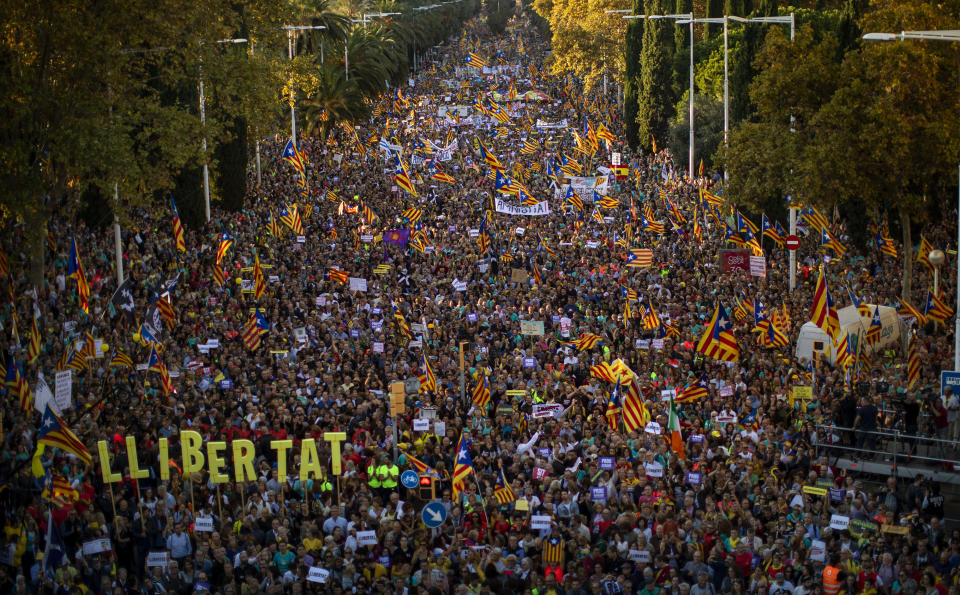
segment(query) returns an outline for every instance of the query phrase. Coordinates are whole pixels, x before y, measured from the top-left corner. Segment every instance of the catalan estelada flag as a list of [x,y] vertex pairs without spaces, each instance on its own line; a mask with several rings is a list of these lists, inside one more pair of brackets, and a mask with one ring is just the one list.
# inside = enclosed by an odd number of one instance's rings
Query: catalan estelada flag
[[78,252],[75,238],[72,238],[67,267],[67,271],[68,277],[73,278],[77,281],[78,293],[80,307],[85,313],[89,314],[89,300],[90,290]]
[[732,330],[732,326],[725,309],[722,303],[718,302],[713,315],[697,345],[697,351],[706,356],[719,360],[736,362],[739,358],[739,347]]
[[583,351],[603,343],[603,339],[595,334],[589,333],[584,334],[577,340],[561,342],[564,344],[575,346],[579,351]]
[[478,374],[478,383],[472,393],[472,400],[480,409],[485,409],[491,399],[491,393],[489,385],[489,381],[485,372],[481,369]]
[[37,442],[46,446],[57,448],[74,455],[86,466],[90,464],[92,458],[91,454],[63,420],[51,409],[47,406],[44,411],[41,422],[37,432]]
[[173,231],[176,247],[179,252],[185,252],[186,250],[183,227],[172,195],[171,194],[170,199],[172,214],[172,221]]
[[216,265],[219,266],[228,249],[232,246],[233,238],[227,232],[222,233],[218,246],[216,257]]
[[422,359],[423,371],[418,377],[420,384],[419,393],[430,392],[437,393],[437,379],[429,364],[426,354],[422,353]]
[[243,328],[242,336],[242,340],[247,348],[252,351],[256,350],[260,345],[262,336],[269,331],[269,324],[259,308],[256,308],[250,319]]
[[499,470],[497,481],[494,490],[494,495],[499,505],[504,505],[516,500],[516,496],[508,482],[506,480],[502,466],[501,466]]
[[419,459],[405,451],[401,451],[406,458],[419,474],[431,476],[435,479],[443,480],[443,478],[437,471]]
[[464,488],[464,480],[473,472],[472,459],[465,440],[462,433],[456,448],[454,463],[454,469],[452,477],[452,501],[457,502],[460,494]]
[[928,293],[924,315],[926,319],[935,321],[940,324],[945,324],[948,319],[954,316],[955,311],[931,290]]
[[253,270],[254,276],[254,293],[255,299],[259,300],[264,295],[266,287],[266,283],[260,263],[258,254],[255,254],[255,262]]
[[392,307],[398,330],[402,335],[409,339],[412,339],[412,331],[403,314],[396,303],[392,303]]
[[825,277],[824,271],[821,269],[815,289],[813,307],[811,321],[823,330],[830,338],[834,340],[838,337],[840,330],[840,326],[838,316],[833,299],[829,293]]
[[164,395],[169,394],[172,390],[172,382],[167,369],[158,355],[155,346],[153,346],[147,363],[149,371],[153,371],[159,373],[161,377],[161,385]]

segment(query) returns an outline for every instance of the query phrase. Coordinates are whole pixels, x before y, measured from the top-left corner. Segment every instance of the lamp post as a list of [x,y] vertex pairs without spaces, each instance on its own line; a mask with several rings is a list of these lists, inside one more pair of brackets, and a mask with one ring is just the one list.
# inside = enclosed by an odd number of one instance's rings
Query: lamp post
[[[914,40],[960,42],[960,30],[933,30],[931,31],[902,31],[898,34],[894,33],[884,33],[876,32],[864,34],[862,38],[866,41],[899,41]],[[954,367],[955,371],[960,371],[960,166],[958,166],[958,241],[957,274],[955,329],[955,350]]]
[[[209,172],[207,156],[207,141],[205,131],[202,140],[202,150],[204,155],[203,166],[203,183],[205,206],[205,221],[210,222],[210,201],[209,178]],[[202,126],[205,128],[205,105],[204,84],[202,72],[202,56],[200,63],[199,90],[199,102],[201,121]],[[216,41],[217,44],[240,44],[247,43],[247,39],[243,38],[237,38],[233,39],[224,39]]]
[[664,19],[676,19],[678,24],[689,24],[690,34],[689,75],[689,125],[688,178],[693,181],[694,173],[694,97],[694,31],[693,31],[695,19],[692,12],[683,14],[651,15],[631,15],[621,17],[625,20],[642,19],[649,19],[653,20]]
[[943,251],[935,248],[928,253],[928,260],[934,268],[933,293],[939,297],[939,271],[945,261],[945,255]]
[[[288,58],[292,61],[294,57],[295,45],[293,38],[295,32],[299,31],[318,30],[325,30],[326,26],[285,26],[281,28],[287,31],[288,37]],[[291,138],[294,144],[297,145],[296,134],[295,105],[295,95],[294,86],[291,81],[290,90],[291,129]]]

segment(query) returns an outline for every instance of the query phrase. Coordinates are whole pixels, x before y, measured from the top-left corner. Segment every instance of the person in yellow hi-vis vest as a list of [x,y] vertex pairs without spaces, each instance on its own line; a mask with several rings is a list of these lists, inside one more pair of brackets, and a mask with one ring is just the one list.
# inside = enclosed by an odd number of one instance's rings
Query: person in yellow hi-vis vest
[[381,457],[381,462],[376,471],[381,483],[381,496],[384,506],[388,502],[391,494],[397,490],[399,475],[399,468],[395,462],[391,461],[388,454],[384,453]]

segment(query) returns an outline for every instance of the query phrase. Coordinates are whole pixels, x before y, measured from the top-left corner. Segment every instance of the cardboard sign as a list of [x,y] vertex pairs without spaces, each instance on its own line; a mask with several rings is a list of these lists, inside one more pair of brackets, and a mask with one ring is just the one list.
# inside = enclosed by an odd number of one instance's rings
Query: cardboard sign
[[96,554],[112,550],[112,545],[110,539],[106,538],[101,538],[84,542],[82,546],[82,553],[84,556]]
[[651,344],[654,350],[662,350],[664,347],[664,339],[660,338],[657,338],[652,340]]
[[851,532],[854,528],[860,531],[876,531],[880,528],[878,524],[870,521],[857,520],[851,520],[850,525]]
[[536,358],[530,357],[524,357],[523,360],[523,368],[537,368],[537,362]]
[[844,501],[846,492],[842,489],[837,489],[829,488],[830,500],[831,502],[840,503]]
[[328,570],[317,567],[310,567],[307,576],[307,580],[311,582],[326,583],[327,580],[330,574]]
[[825,562],[826,558],[826,542],[819,540],[812,540],[809,553],[810,560],[818,562]]
[[61,411],[65,411],[71,407],[72,393],[72,377],[71,370],[67,370],[57,371],[55,377],[55,392],[54,401],[57,407]]
[[663,476],[664,469],[662,464],[657,462],[651,463],[645,463],[644,466],[645,474],[650,477],[659,478]]
[[766,261],[764,256],[755,256],[751,255],[749,258],[749,267],[750,275],[752,276],[766,278]]
[[544,321],[528,321],[520,320],[521,335],[530,336],[544,336]]
[[511,271],[511,283],[516,283],[521,284],[526,282],[528,275],[527,271],[524,269],[513,268]]
[[168,552],[164,551],[159,552],[149,552],[147,557],[146,564],[147,567],[166,567],[168,563]]
[[910,532],[907,527],[887,524],[883,524],[881,528],[881,532],[886,533],[898,535],[906,535]]
[[538,448],[537,451],[538,455],[543,458],[549,458],[551,455],[551,451],[549,447],[545,447],[543,448]]
[[651,560],[651,555],[650,551],[646,550],[629,550],[628,559],[633,562],[640,563],[649,563]]
[[689,436],[689,442],[692,444],[703,444],[705,439],[704,435],[696,434]]
[[555,417],[562,413],[564,408],[562,404],[556,403],[538,403],[540,404],[533,404],[532,415],[534,419],[539,419]]
[[549,530],[551,526],[551,517],[548,515],[532,515],[530,518],[531,525],[530,523],[531,528],[539,530]]
[[376,353],[383,353],[384,351],[384,343],[382,342],[374,342],[373,345],[373,351]]
[[416,418],[413,422],[413,427],[414,431],[419,432],[429,431],[430,427],[430,420],[423,418]]
[[373,545],[377,545],[378,542],[377,539],[376,531],[372,530],[368,530],[366,531],[359,531],[356,533],[357,543],[360,546]]
[[660,435],[662,430],[660,424],[651,420],[646,426],[644,430],[647,433],[655,435]]
[[824,496],[828,494],[827,489],[813,486],[803,486],[802,491],[806,494],[817,496]]
[[728,385],[721,387],[718,391],[718,395],[724,397],[733,396],[734,392],[733,386]]
[[604,502],[607,498],[607,486],[600,486],[598,487],[590,487],[590,497],[591,501],[598,502]]
[[745,272],[749,272],[750,265],[749,252],[745,250],[721,250],[720,253],[722,273],[726,274],[736,270],[740,270]]
[[444,421],[434,421],[434,427],[433,431],[438,437],[442,437],[446,435],[446,429]]
[[701,485],[703,480],[703,474],[699,472],[686,472],[685,482],[689,485],[697,487]]
[[516,500],[514,510],[517,511],[529,511],[529,501],[523,498]]
[[212,517],[196,517],[194,524],[194,532],[212,532],[214,529],[214,523]]
[[833,529],[838,530],[846,530],[848,527],[851,519],[847,516],[834,514],[831,517],[829,526]]
[[599,457],[598,461],[599,461],[598,465],[599,469],[604,470],[615,470],[615,457]]
[[359,278],[349,277],[349,291],[366,292],[367,290],[367,280],[363,278]]
[[477,314],[473,312],[467,314],[467,321],[473,323],[478,322],[479,318]]
[[230,379],[225,379],[220,381],[220,388],[226,390],[232,389],[233,385],[233,381]]
[[813,400],[813,395],[812,386],[794,386],[792,389],[792,395],[795,400]]

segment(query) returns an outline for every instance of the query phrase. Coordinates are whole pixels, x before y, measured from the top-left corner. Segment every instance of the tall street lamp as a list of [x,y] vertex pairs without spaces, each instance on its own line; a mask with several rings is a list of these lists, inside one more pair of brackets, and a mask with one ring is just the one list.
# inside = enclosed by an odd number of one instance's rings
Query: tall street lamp
[[689,137],[688,141],[689,145],[688,164],[688,179],[693,181],[694,175],[694,62],[694,16],[692,12],[684,14],[652,15],[639,15],[623,16],[623,20],[644,19],[644,18],[653,20],[664,19],[672,19],[677,20],[678,24],[689,24],[690,34],[689,73]]
[[[299,31],[320,30],[326,29],[326,26],[285,26],[281,28],[287,31],[288,39],[288,58],[292,61],[294,57],[295,45],[293,37],[295,33]],[[295,93],[294,86],[291,80],[290,92],[291,128],[291,139],[295,146],[297,145],[295,110]]]
[[[724,146],[728,147],[729,125],[729,76],[728,57],[729,53],[728,34],[728,21],[744,23],[777,24],[790,24],[790,40],[793,42],[795,37],[795,14],[791,12],[789,16],[756,17],[747,19],[742,17],[729,15],[722,17],[694,19],[695,23],[723,24],[724,50],[724,98],[723,102],[724,122]],[[789,250],[789,288],[791,292],[796,288],[796,250]],[[789,226],[791,235],[796,235],[796,209],[789,208]],[[726,167],[724,173],[724,183],[728,180],[729,175]],[[686,24],[683,20],[677,24]]]
[[[867,41],[899,41],[914,40],[960,42],[960,30],[934,30],[932,31],[902,31],[898,34],[876,32],[864,34],[862,38]],[[958,245],[957,266],[957,278],[955,320],[955,350],[954,367],[955,371],[960,371],[960,165],[958,165]]]

